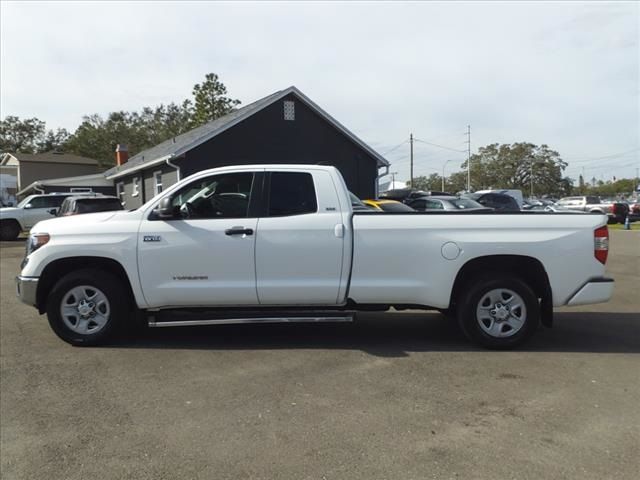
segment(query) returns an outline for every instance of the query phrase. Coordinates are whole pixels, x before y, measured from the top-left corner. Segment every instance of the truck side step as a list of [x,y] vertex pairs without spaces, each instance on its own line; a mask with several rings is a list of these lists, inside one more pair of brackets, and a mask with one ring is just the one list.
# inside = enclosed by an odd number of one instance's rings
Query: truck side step
[[307,323],[330,322],[350,322],[354,320],[355,312],[349,311],[242,311],[231,312],[175,310],[162,310],[148,313],[148,323],[149,327],[201,326],[208,325],[275,323]]

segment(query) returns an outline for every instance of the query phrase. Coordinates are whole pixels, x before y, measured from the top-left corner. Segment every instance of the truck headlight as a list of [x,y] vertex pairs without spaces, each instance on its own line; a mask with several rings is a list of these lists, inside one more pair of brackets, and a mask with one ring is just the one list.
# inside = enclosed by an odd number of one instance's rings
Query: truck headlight
[[27,241],[27,256],[29,255],[41,247],[48,243],[50,239],[50,235],[46,233],[37,233],[30,235]]

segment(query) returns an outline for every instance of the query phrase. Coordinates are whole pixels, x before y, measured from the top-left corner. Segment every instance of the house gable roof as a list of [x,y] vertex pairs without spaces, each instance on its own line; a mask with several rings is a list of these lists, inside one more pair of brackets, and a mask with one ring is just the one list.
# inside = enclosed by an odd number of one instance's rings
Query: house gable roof
[[98,160],[72,154],[60,152],[51,151],[49,152],[35,154],[19,153],[9,153],[5,154],[0,163],[4,165],[9,163],[12,157],[20,163],[55,163],[66,164],[99,165]]
[[293,85],[285,90],[279,91],[245,106],[213,121],[170,139],[141,152],[134,156],[124,165],[111,168],[104,174],[109,178],[117,178],[177,157],[209,140],[274,103],[291,94],[295,96],[329,123],[376,159],[378,167],[388,166],[389,162],[312,101]]

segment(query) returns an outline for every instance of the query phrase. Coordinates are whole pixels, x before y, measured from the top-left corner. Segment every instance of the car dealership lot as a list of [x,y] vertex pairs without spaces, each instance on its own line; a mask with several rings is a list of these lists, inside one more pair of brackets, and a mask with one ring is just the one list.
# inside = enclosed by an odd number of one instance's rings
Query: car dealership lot
[[143,335],[108,348],[74,348],[59,340],[35,310],[17,302],[12,283],[24,250],[22,241],[1,243],[0,356],[0,463],[2,478],[236,478],[403,478],[613,478],[636,478],[639,469],[640,431],[640,231],[612,231],[608,271],[617,281],[613,300],[607,304],[559,310],[554,328],[541,330],[523,349],[513,352],[489,352],[472,347],[453,326],[437,313],[362,314],[353,325],[250,325],[150,330]]

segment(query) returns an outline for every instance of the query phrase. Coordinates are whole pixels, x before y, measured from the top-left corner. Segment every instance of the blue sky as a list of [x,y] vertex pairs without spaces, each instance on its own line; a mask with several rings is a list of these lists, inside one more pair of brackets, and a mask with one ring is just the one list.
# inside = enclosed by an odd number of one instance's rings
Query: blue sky
[[[471,126],[472,151],[485,144],[524,141],[549,144],[569,162],[568,175],[576,178],[583,169],[587,178],[633,177],[640,166],[640,15],[639,2],[515,2],[395,3],[279,2],[245,3],[203,2],[1,2],[0,7],[0,114],[45,119],[49,128],[64,127],[73,132],[85,114],[134,109],[184,99],[207,72],[216,72],[228,87],[230,95],[246,103],[294,84],[334,117],[383,154],[405,141],[411,132],[419,139],[463,151],[467,124]],[[416,142],[416,175],[438,172],[448,159],[447,171],[453,171],[464,159],[464,154]],[[400,180],[409,177],[408,144],[403,144],[387,155]]]

